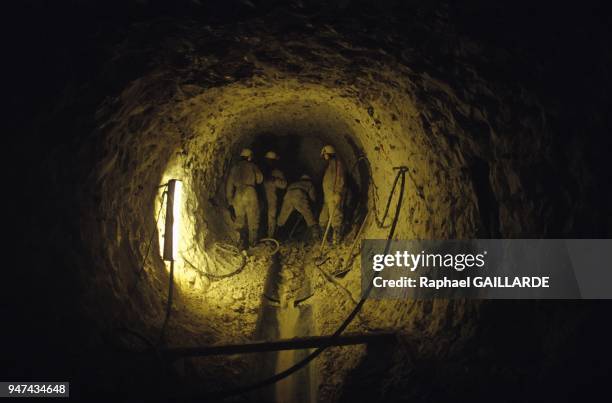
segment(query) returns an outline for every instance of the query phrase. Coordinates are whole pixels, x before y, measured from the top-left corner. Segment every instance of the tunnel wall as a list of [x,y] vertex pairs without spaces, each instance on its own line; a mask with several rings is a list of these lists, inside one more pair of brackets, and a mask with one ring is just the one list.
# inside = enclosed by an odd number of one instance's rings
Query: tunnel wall
[[[441,145],[436,153],[418,119],[411,100],[399,91],[383,86],[381,91],[387,91],[396,102],[381,104],[373,100],[365,104],[349,98],[350,90],[329,88],[321,84],[303,83],[289,79],[261,83],[253,88],[250,82],[206,91],[202,94],[186,96],[182,90],[168,99],[154,112],[151,105],[151,80],[159,80],[158,76],[137,80],[123,95],[135,110],[126,105],[121,110],[118,121],[106,138],[127,144],[126,149],[108,145],[118,150],[107,155],[99,165],[98,182],[106,192],[104,207],[125,204],[126,224],[110,224],[115,228],[133,228],[140,236],[128,236],[133,243],[122,245],[137,255],[144,255],[142,240],[148,232],[145,228],[159,209],[159,202],[152,208],[152,190],[172,177],[184,178],[188,205],[184,221],[192,221],[210,207],[207,203],[221,188],[229,161],[247,139],[257,133],[291,126],[296,133],[307,136],[314,133],[337,144],[341,156],[346,156],[347,167],[355,167],[356,157],[346,137],[361,147],[369,162],[374,185],[367,204],[374,209],[375,198],[380,204],[385,202],[394,177],[393,165],[408,165],[411,169],[411,180],[406,189],[406,203],[410,215],[400,222],[397,235],[407,237],[441,237],[468,236],[474,233],[476,208],[470,185],[461,169],[458,151],[450,152]],[[205,218],[202,227],[191,226],[190,237],[205,243],[206,222]],[[367,237],[383,236],[376,226],[370,224],[365,231]],[[115,189],[126,188],[131,189],[149,189],[134,192],[134,200]],[[114,265],[117,273],[125,263],[117,260]],[[129,181],[120,186],[115,181]],[[118,244],[124,236],[116,236]],[[108,227],[101,233],[108,234]],[[134,206],[142,206],[134,212]]]
[[[589,165],[583,163],[590,155],[581,136],[570,136],[577,128],[564,126],[566,111],[528,78],[495,67],[521,62],[467,38],[454,39],[455,47],[436,47],[449,34],[431,26],[421,28],[431,40],[422,43],[389,27],[389,36],[338,29],[324,25],[287,34],[286,25],[270,27],[257,18],[245,24],[204,26],[191,22],[164,21],[132,27],[103,63],[88,90],[94,94],[78,109],[72,103],[78,86],[68,89],[56,108],[39,118],[41,128],[48,122],[71,122],[70,146],[57,148],[43,159],[42,168],[32,175],[32,187],[45,177],[43,192],[67,203],[47,207],[66,222],[44,232],[55,250],[66,251],[59,239],[75,239],[76,248],[64,254],[75,268],[82,311],[101,328],[127,322],[143,327],[153,335],[163,315],[168,270],[156,252],[149,254],[144,274],[134,294],[128,292],[145,258],[148,240],[153,236],[152,251],[159,251],[155,220],[160,194],[158,186],[170,177],[179,176],[188,182],[188,212],[202,220],[191,222],[197,244],[206,247],[206,200],[219,188],[230,157],[251,134],[299,122],[300,133],[326,132],[353,156],[340,136],[350,134],[368,158],[373,185],[367,203],[380,216],[394,177],[393,165],[406,164],[410,169],[405,201],[396,235],[402,238],[534,237],[592,233],[609,234],[609,221],[603,224],[593,207],[599,183]],[[451,334],[466,342],[477,333],[480,314],[487,315],[487,303],[439,301],[413,304],[386,301],[377,305],[367,304],[357,329],[401,328],[413,336],[437,340],[434,353],[443,356],[457,347]],[[320,326],[323,332],[331,332],[352,306],[330,291],[320,293],[326,316]],[[362,357],[348,352],[326,357],[330,372],[347,361],[329,385],[340,387],[343,375]],[[209,329],[208,341],[214,342],[234,334],[233,326]],[[370,218],[364,236],[383,238],[387,233]],[[358,270],[352,270],[343,284],[357,295],[359,281]],[[601,132],[604,122],[586,118],[583,132]],[[179,302],[191,287],[189,277],[179,277]],[[219,307],[218,318],[227,319],[232,302]],[[143,53],[142,38],[151,44]],[[211,317],[203,316],[192,320],[204,322]]]
[[[199,82],[191,76],[203,69],[199,52],[187,53],[194,63],[181,71],[156,71],[128,84],[105,119],[116,123],[104,132],[105,150],[96,169],[102,199],[99,205],[109,218],[99,232],[115,240],[95,260],[99,262],[98,279],[111,283],[117,305],[134,304],[134,312],[154,315],[153,323],[160,323],[168,272],[154,252],[145,268],[147,275],[139,288],[142,300],[127,297],[125,290],[133,275],[125,267],[135,267],[145,253],[143,240],[148,238],[159,203],[153,203],[153,190],[173,177],[184,178],[188,195],[185,213],[185,248],[195,247],[188,259],[197,266],[206,266],[206,246],[215,218],[206,218],[210,211],[221,209],[210,202],[222,187],[230,160],[252,136],[263,131],[280,131],[289,126],[300,136],[320,135],[334,143],[352,166],[356,156],[345,137],[350,137],[367,156],[373,185],[368,196],[368,207],[373,213],[364,231],[365,238],[385,238],[388,230],[378,227],[374,215],[380,218],[395,175],[394,166],[405,165],[410,169],[396,238],[437,239],[498,236],[505,237],[538,236],[548,231],[546,224],[556,212],[539,196],[552,192],[548,174],[559,162],[541,157],[551,155],[552,137],[546,112],[534,97],[523,90],[518,94],[478,76],[466,81],[466,76],[432,77],[429,72],[415,73],[410,63],[369,48],[352,48],[344,43],[336,47],[325,47],[318,43],[307,44],[320,54],[309,60],[298,50],[268,38],[247,49],[242,58],[230,52],[237,70],[248,68],[252,74],[210,87],[209,82]],[[411,333],[420,328],[428,338],[459,331],[467,341],[474,333],[480,310],[478,302],[415,302],[383,301],[365,305],[362,322],[348,330],[398,328]],[[327,289],[318,294],[320,330],[323,334],[332,332],[352,306]],[[215,301],[228,291],[195,279],[188,267],[176,270],[180,295],[188,298],[190,291],[208,293]],[[216,305],[215,313],[196,316],[199,322],[225,318],[223,312],[232,312],[233,299]],[[232,327],[209,327],[208,340],[217,341],[238,337]],[[352,270],[345,280],[346,287],[358,296],[360,284],[359,270]],[[356,362],[359,356],[350,351],[327,357],[325,362]],[[347,50],[364,58],[358,70],[345,67]],[[245,281],[234,291],[248,295],[253,289],[253,274],[242,276],[252,281]],[[327,370],[340,380],[351,365]],[[301,70],[293,73],[286,64],[299,57]],[[486,208],[489,217],[486,226],[480,210]],[[246,338],[250,326],[236,333]],[[183,309],[201,309],[185,302]]]

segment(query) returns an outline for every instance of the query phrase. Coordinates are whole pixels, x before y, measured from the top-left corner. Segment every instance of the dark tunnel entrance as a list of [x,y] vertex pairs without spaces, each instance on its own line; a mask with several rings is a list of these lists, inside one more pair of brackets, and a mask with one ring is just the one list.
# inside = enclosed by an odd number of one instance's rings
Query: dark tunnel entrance
[[[370,168],[364,152],[349,135],[340,137],[335,133],[321,136],[315,135],[309,136],[286,133],[277,133],[268,131],[255,134],[234,145],[231,157],[225,166],[224,179],[216,194],[212,207],[219,210],[225,210],[221,207],[226,205],[225,194],[225,187],[231,166],[238,160],[241,149],[245,147],[251,149],[255,155],[253,160],[266,176],[272,168],[265,157],[267,152],[274,151],[280,158],[273,166],[283,172],[289,185],[299,180],[302,175],[309,175],[316,190],[316,201],[311,205],[315,220],[318,221],[324,199],[322,181],[328,163],[321,157],[321,150],[326,145],[332,145],[337,151],[337,157],[345,169],[346,193],[343,202],[343,238],[347,238],[359,227],[368,212],[368,195],[370,180]],[[283,228],[278,231],[277,236],[280,242],[312,240],[304,220],[300,214],[294,210]],[[226,238],[234,236],[234,215],[222,211],[223,221],[209,217],[209,223],[215,224],[212,228],[216,239]],[[262,185],[257,188],[260,205],[258,239],[266,238],[267,207],[265,193]],[[285,191],[278,191],[277,216],[281,207]]]

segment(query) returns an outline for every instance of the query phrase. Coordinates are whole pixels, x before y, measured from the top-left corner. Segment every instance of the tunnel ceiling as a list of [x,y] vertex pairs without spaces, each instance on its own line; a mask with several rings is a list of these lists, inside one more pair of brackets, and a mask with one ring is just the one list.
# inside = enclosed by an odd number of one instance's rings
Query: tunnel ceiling
[[[366,172],[371,183],[362,198],[371,213],[363,231],[366,238],[384,238],[388,231],[378,225],[398,166],[409,167],[406,195],[395,237],[408,239],[543,237],[568,232],[580,233],[585,227],[608,231],[590,207],[597,199],[596,167],[601,163],[583,137],[570,135],[574,131],[603,133],[608,122],[595,118],[600,99],[584,100],[581,112],[556,101],[559,89],[554,79],[544,79],[547,66],[533,62],[533,54],[503,46],[464,29],[468,18],[455,23],[452,7],[418,7],[413,12],[394,16],[350,9],[337,20],[296,6],[278,7],[266,15],[250,15],[232,22],[225,18],[144,18],[98,40],[81,62],[92,69],[71,80],[59,97],[54,98],[54,107],[39,111],[31,130],[34,133],[62,128],[64,138],[46,154],[47,146],[54,140],[42,137],[38,145],[42,161],[24,182],[31,185],[41,180],[40,193],[57,196],[45,209],[49,214],[33,226],[41,228],[52,220],[48,217],[61,217],[63,223],[46,233],[50,239],[59,233],[79,240],[68,253],[60,237],[50,243],[72,268],[68,275],[77,278],[83,314],[104,329],[106,323],[136,322],[145,332],[155,329],[163,315],[167,269],[157,252],[150,255],[147,240],[156,234],[156,219],[161,210],[161,186],[172,178],[181,178],[186,186],[185,237],[190,250],[184,252],[195,266],[209,264],[211,240],[219,240],[224,215],[217,199],[230,161],[242,146],[252,144],[263,133],[309,137],[335,145],[348,167]],[[250,258],[241,276],[230,285],[194,277],[187,266],[176,269],[180,299],[171,339],[186,344],[244,340],[255,330],[259,296],[255,291],[265,277],[257,270],[258,258]],[[457,337],[467,342],[477,331],[481,303],[437,301],[402,304],[399,300],[366,305],[355,330],[400,328],[440,342],[430,350],[448,352]],[[331,289],[319,292],[321,333],[331,333],[353,306]],[[330,367],[325,370],[339,374],[335,387],[340,388],[348,369],[357,365],[364,352],[323,357]],[[343,279],[343,286],[356,295],[360,292],[359,270],[353,270]],[[584,112],[584,127],[569,125],[565,119]],[[568,83],[567,99],[576,99],[579,88],[590,86]],[[222,361],[208,370],[227,371],[233,363]],[[158,250],[162,238],[153,237],[153,252]],[[334,362],[347,363],[345,368],[333,368]],[[134,286],[139,271],[144,268],[140,283]]]

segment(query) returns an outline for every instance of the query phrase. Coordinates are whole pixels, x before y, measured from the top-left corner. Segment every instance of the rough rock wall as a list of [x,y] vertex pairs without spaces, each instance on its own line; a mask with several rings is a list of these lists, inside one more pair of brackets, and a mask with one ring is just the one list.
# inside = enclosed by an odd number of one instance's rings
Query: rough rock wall
[[[460,238],[478,236],[524,237],[571,233],[596,220],[589,210],[596,183],[582,161],[587,153],[581,140],[566,141],[560,134],[565,110],[501,67],[518,62],[511,55],[465,38],[448,26],[443,15],[428,26],[418,22],[408,28],[392,21],[370,30],[358,29],[350,18],[335,26],[292,12],[274,16],[231,25],[206,25],[169,19],[132,26],[119,43],[115,43],[90,87],[98,94],[109,94],[104,101],[76,109],[80,118],[74,124],[75,140],[70,149],[55,151],[60,158],[50,157],[48,173],[59,189],[53,189],[77,206],[80,247],[74,259],[87,264],[88,269],[79,272],[86,294],[84,309],[99,322],[133,322],[153,331],[161,319],[167,279],[166,268],[156,253],[150,255],[135,295],[127,295],[144,258],[148,241],[155,232],[155,217],[159,203],[158,186],[171,176],[181,176],[187,183],[189,235],[205,250],[210,227],[219,226],[210,215],[210,199],[222,183],[224,170],[233,152],[261,130],[281,130],[291,124],[297,134],[308,136],[315,132],[337,145],[351,163],[358,156],[342,136],[351,138],[368,159],[374,186],[368,196],[368,207],[380,212],[392,185],[394,164],[410,166],[405,205],[396,236],[404,238]],[[446,356],[453,347],[456,333],[467,342],[474,333],[480,309],[477,303],[439,301],[410,304],[395,302],[369,303],[364,310],[365,328],[400,328],[414,338],[437,339],[434,355]],[[184,302],[206,290],[227,300],[206,315],[199,311],[190,312],[176,324],[185,329],[191,322],[227,323],[238,316],[232,294],[194,281],[185,268],[185,277],[180,276],[179,301]],[[332,330],[351,306],[347,303],[334,304],[338,297],[330,290],[320,292],[322,311],[328,313],[320,329]],[[232,325],[212,326],[201,341],[218,341],[229,335],[243,335]],[[355,269],[342,282],[357,296],[359,280]],[[245,295],[246,283],[259,277],[247,268],[236,298]],[[365,237],[385,237],[372,218],[365,232]],[[352,351],[338,359],[329,356],[325,363],[358,362]],[[69,99],[78,90],[69,89],[58,109],[71,112]],[[73,176],[80,185],[77,190],[61,188]],[[246,312],[252,311],[256,299],[251,295],[244,304]],[[337,394],[340,377],[330,380],[332,394]],[[153,236],[153,251],[159,250],[159,240]],[[589,122],[592,130],[599,130],[598,122]],[[60,170],[53,162],[64,159]],[[95,110],[95,120],[87,117]]]

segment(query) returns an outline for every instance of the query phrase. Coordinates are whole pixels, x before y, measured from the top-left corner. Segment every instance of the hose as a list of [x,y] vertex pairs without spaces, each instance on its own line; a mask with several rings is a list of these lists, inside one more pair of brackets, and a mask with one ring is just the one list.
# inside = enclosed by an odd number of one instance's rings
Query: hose
[[[395,178],[392,187],[390,195],[390,197],[388,198],[384,213],[380,224],[381,227],[384,227],[384,223],[389,211],[390,206],[392,199],[392,195],[393,195],[398,182],[399,176],[401,175],[397,174]],[[402,174],[402,178],[406,175]]]
[[[171,315],[171,309],[173,297],[174,269],[174,261],[171,261],[169,280],[168,296],[166,306],[166,311],[163,323],[159,335],[157,344],[153,344],[150,340],[140,333],[132,329],[125,327],[116,329],[117,331],[121,331],[135,336],[146,343],[159,356],[157,347],[162,344],[165,331]],[[136,273],[136,279],[133,285],[128,289],[128,295],[132,294],[138,285],[144,271],[146,261],[149,255],[153,240],[157,232],[153,231],[146,248],[140,270]],[[157,229],[161,216],[161,212],[163,209],[164,199],[167,195],[167,190],[168,183],[159,186],[157,187],[166,189],[162,194],[159,209],[156,217],[155,224]]]
[[185,256],[181,254],[182,259],[198,273],[208,278],[212,281],[216,281],[231,277],[238,274],[242,272],[246,266],[247,261],[246,257],[242,256],[242,261],[239,267],[234,271],[230,273],[224,274],[219,275],[206,272],[202,270],[189,261]]
[[[182,253],[181,255],[182,259],[197,272],[202,275],[208,278],[212,281],[216,281],[228,278],[238,274],[242,272],[246,266],[247,261],[246,257],[242,254],[242,261],[239,267],[234,271],[230,273],[224,274],[214,274],[206,272],[198,267],[187,259]],[[268,242],[272,242],[275,244],[275,248],[270,255],[274,255],[279,251],[280,247],[280,243],[276,239],[272,238],[261,238],[258,243]]]
[[[165,316],[163,324],[161,328],[157,345],[161,345],[163,343],[165,332],[171,316],[173,299],[174,273],[174,259],[170,262],[169,285]],[[243,260],[241,265],[238,270],[237,270],[232,273],[220,276],[214,276],[218,279],[230,277],[242,271],[246,265],[246,257],[243,256]],[[272,255],[278,252],[280,245],[278,241],[272,238],[264,238],[258,242],[271,241],[276,244],[276,248]],[[195,269],[199,271],[194,265],[189,262],[183,257],[183,259]],[[144,336],[139,335],[142,339],[147,340]],[[202,273],[206,275],[213,276],[207,273]],[[132,334],[137,334],[136,332],[132,331]]]
[[[307,365],[327,349],[329,345],[320,347],[298,362],[287,369],[256,383],[224,392],[219,392],[207,397],[209,398],[222,399],[233,396],[246,393],[257,389],[271,385],[293,374]],[[395,213],[387,239],[383,254],[387,254],[390,248],[396,228],[404,195],[406,167],[400,167],[396,177],[395,183],[401,178],[401,189],[398,200]],[[330,339],[330,345],[332,344],[334,339],[338,337],[349,325],[361,310],[373,288],[373,282],[370,282],[368,287],[355,307],[333,334]],[[392,198],[396,187],[394,186],[389,198]]]
[[[156,233],[157,232],[153,231],[149,239],[145,252],[142,263],[139,270],[136,275],[136,279],[133,284],[128,291],[128,295],[132,294],[137,286],[141,277],[145,267],[146,261],[150,252],[150,249]],[[160,204],[156,218],[155,224],[155,228],[157,228],[159,224],[159,221],[161,217],[161,212],[163,208],[164,197],[167,195],[167,190],[163,191],[161,199]],[[166,184],[159,187],[165,187],[168,185]]]
[[[327,224],[321,243],[320,248],[319,247],[321,253],[326,242],[327,238],[336,209],[340,207],[336,204],[330,213],[329,209],[329,205],[324,201],[323,209],[327,209],[329,216]],[[336,193],[336,184],[338,176],[339,167],[339,163],[340,162],[336,161],[336,170],[334,178],[334,183],[333,192]],[[337,237],[337,233],[338,229],[334,227],[334,237]],[[332,202],[334,199],[332,195]]]
[[[315,264],[315,266],[325,279],[329,282],[336,286],[353,304],[357,304],[350,291],[339,283],[331,274],[327,273],[324,269],[320,267],[323,264]],[[326,261],[328,260],[330,259],[326,259]]]
[[[378,189],[375,183],[371,180],[372,192],[373,196],[372,198],[374,214],[374,218],[378,227],[384,229],[391,227],[384,224],[388,214],[393,193],[399,178],[396,174],[392,188],[390,196],[387,201],[386,207],[382,219],[378,218]],[[368,162],[367,166],[369,177],[372,178],[372,174],[371,167],[369,161],[365,155],[359,157],[352,167],[353,172],[355,168],[359,162],[364,161]],[[409,173],[407,168],[403,167],[403,168]]]
[[274,251],[270,254],[271,256],[277,254],[280,249],[280,245],[279,241],[273,238],[263,238],[259,240],[258,243],[261,243],[266,242],[266,241],[275,243],[275,247]]
[[348,254],[346,256],[345,265],[346,266],[339,271],[331,274],[336,277],[341,277],[351,269],[351,263],[353,259],[353,253],[357,242],[361,234],[370,215],[370,212],[368,211],[358,231],[355,236]]
[[[332,344],[334,339],[338,337],[351,323],[361,310],[373,288],[373,283],[371,281],[361,298],[351,312],[337,329],[331,336],[329,345],[318,348],[306,357],[287,369],[259,382],[239,388],[223,392],[219,392],[207,397],[211,398],[221,399],[242,394],[264,387],[271,385],[289,376],[303,368],[316,358]],[[383,222],[387,215],[391,201],[397,187],[397,183],[401,176],[401,189],[396,207],[395,213],[387,239],[385,247],[384,254],[388,253],[398,221],[405,188],[405,175],[408,170],[406,167],[399,167],[387,204],[383,218]],[[158,345],[162,343],[165,330],[170,319],[173,291],[174,261],[171,262],[167,307],[165,318],[160,333]],[[153,350],[157,352],[157,347],[137,332],[126,328],[124,330],[131,334],[136,336],[152,347]],[[265,238],[260,241],[272,241],[276,243],[277,247],[274,253],[278,252],[280,245],[274,238]],[[235,274],[243,269],[244,265],[229,275],[223,275],[223,277],[228,277]],[[145,263],[152,241],[151,237],[144,259]],[[197,270],[197,268],[186,259],[185,261]],[[161,206],[156,222],[160,220]],[[140,272],[136,282],[137,285]],[[205,275],[214,276],[207,273]]]
[[160,331],[160,333],[158,341],[158,345],[162,345],[164,336],[171,314],[172,303],[173,297],[173,289],[174,279],[173,281],[174,273],[174,259],[170,263],[169,284],[168,295],[166,307],[166,311],[164,321]]

